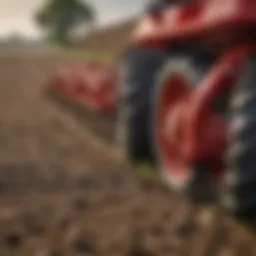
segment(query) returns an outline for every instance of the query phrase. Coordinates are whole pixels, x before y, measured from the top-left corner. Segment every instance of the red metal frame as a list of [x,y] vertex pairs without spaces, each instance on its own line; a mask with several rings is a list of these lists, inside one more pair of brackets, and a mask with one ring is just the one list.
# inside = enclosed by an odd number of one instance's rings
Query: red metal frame
[[161,18],[157,17],[157,19],[149,15],[142,20],[135,31],[132,40],[134,44],[147,45],[161,45],[176,40],[184,40],[189,38],[193,38],[197,40],[205,40],[203,39],[211,40],[215,38],[216,36],[228,31],[229,37],[238,35],[236,34],[242,32],[238,29],[251,25],[256,25],[256,0],[200,0],[193,3],[169,8],[161,13]]

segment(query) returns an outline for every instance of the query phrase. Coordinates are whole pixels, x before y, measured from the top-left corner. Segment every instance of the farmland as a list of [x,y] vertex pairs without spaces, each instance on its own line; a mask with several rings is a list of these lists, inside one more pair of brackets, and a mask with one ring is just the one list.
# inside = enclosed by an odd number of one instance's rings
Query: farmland
[[[96,133],[91,127],[98,127],[97,132],[104,134],[105,128],[100,118],[90,118],[82,123],[73,116],[43,97],[43,89],[49,77],[56,67],[63,64],[83,61],[89,57],[78,58],[79,54],[70,51],[55,55],[32,54],[0,57],[0,102],[1,106],[0,163],[0,255],[35,256],[89,255],[110,256],[212,256],[256,256],[256,249],[253,236],[218,207],[202,207],[179,195],[175,194],[158,181],[138,176],[122,158],[109,139]],[[101,58],[93,49],[90,57]]]

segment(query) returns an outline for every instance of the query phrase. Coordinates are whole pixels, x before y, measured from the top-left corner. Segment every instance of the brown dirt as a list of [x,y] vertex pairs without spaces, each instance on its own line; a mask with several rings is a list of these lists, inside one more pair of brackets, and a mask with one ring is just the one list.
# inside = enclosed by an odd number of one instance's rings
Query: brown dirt
[[160,256],[165,255],[172,256],[256,256],[256,248],[252,237],[217,208],[199,207],[186,199],[172,193],[157,181],[147,181],[135,176],[127,165],[118,156],[118,151],[83,127],[70,116],[41,98],[41,89],[51,71],[60,61],[47,58],[13,57],[0,60],[0,102],[1,106],[0,145],[0,256],[21,256],[82,256],[86,255],[113,256]]

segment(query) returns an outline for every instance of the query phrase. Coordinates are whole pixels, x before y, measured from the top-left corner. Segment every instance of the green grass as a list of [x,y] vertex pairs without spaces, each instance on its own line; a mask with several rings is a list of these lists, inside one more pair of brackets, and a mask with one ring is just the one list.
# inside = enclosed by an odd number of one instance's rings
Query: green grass
[[146,162],[145,163],[141,162],[143,163],[137,163],[135,167],[136,171],[139,175],[140,176],[144,178],[150,179],[154,179],[158,177],[158,175],[155,167],[154,167],[150,164]]

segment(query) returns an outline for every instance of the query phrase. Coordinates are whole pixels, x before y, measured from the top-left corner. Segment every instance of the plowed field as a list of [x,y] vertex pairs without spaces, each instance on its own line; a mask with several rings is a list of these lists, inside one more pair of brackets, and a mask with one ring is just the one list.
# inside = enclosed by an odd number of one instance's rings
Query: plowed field
[[256,255],[256,246],[254,240],[247,232],[215,207],[198,207],[187,199],[173,193],[157,181],[149,181],[136,176],[118,155],[118,151],[106,140],[93,132],[92,124],[104,133],[106,128],[100,120],[88,118],[87,123],[80,124],[73,116],[45,100],[42,96],[41,90],[51,72],[62,61],[47,57],[8,57],[0,59],[0,206],[0,256],[19,256],[90,256],[149,256],[153,255],[160,256],[251,256]]

